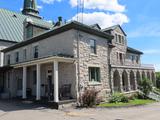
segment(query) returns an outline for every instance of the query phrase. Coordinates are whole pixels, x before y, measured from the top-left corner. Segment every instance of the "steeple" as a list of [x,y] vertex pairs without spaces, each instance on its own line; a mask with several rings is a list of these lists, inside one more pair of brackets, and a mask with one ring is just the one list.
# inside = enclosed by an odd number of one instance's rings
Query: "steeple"
[[24,15],[28,15],[33,17],[42,18],[39,16],[39,12],[37,8],[36,0],[24,0],[24,4],[22,12]]

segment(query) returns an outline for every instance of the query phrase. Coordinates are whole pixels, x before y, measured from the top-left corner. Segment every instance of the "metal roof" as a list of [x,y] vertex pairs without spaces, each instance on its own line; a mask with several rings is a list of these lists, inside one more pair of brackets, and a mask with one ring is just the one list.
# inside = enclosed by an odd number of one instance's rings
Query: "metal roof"
[[87,25],[80,23],[76,21],[72,21],[70,22],[65,24],[61,26],[52,28],[52,29],[43,33],[28,40],[24,41],[23,41],[12,46],[5,49],[1,50],[1,52],[7,52],[18,48],[32,43],[42,40],[51,36],[53,36],[60,33],[67,31],[71,29],[73,29],[81,31],[95,35],[105,38],[107,39],[105,40],[109,40],[114,38],[113,37],[112,35],[101,31],[93,28]]
[[1,9],[0,7],[0,39],[10,41],[16,42],[20,42],[23,41],[23,21],[27,18],[31,18],[36,25],[42,26],[48,28],[52,28],[53,25],[50,23],[42,19],[38,19],[30,16],[24,15],[21,13],[19,13],[12,11],[4,9]]
[[129,47],[127,47],[127,51],[133,53],[139,54],[143,54],[144,53],[136,49]]
[[102,30],[103,32],[113,30],[117,28],[118,26],[124,34],[126,37],[127,35],[126,34],[120,25],[115,25],[110,27],[109,27]]

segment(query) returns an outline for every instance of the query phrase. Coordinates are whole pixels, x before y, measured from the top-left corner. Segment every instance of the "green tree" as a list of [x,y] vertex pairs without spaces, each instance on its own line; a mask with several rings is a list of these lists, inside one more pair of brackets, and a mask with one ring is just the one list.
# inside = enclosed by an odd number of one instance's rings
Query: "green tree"
[[152,85],[153,87],[152,82],[152,81],[146,78],[143,78],[141,82],[140,81],[140,85],[142,92],[147,96],[152,90]]
[[160,88],[160,72],[156,72],[156,84],[157,88]]

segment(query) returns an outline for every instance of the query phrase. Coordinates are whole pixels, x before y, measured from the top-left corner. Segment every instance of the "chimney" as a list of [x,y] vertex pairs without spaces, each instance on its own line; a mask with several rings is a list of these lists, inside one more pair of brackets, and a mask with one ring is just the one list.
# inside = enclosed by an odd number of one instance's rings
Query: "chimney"
[[54,26],[54,27],[58,27],[62,25],[63,25],[63,21],[61,15],[60,17],[59,15],[58,20]]

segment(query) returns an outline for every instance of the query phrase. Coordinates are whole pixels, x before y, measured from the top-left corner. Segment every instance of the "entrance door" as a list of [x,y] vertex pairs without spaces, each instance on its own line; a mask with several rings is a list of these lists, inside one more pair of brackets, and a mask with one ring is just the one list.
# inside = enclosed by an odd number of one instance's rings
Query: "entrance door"
[[48,100],[50,101],[54,99],[53,96],[54,98],[54,91],[52,81],[52,77],[53,76],[49,75],[47,80],[48,84]]
[[52,71],[53,70],[49,69],[47,71],[47,86],[48,96],[48,100],[51,101],[54,99],[54,88],[53,85],[54,87],[52,80],[53,76],[52,78]]

